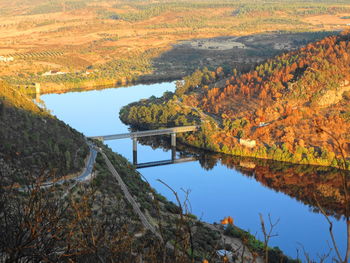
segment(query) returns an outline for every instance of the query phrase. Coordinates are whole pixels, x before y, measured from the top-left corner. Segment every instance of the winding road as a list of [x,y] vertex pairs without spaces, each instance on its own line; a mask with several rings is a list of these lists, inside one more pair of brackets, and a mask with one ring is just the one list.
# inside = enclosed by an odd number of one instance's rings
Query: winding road
[[83,172],[82,171],[81,175],[75,178],[76,181],[84,181],[92,175],[93,168],[96,160],[97,154],[97,150],[96,148],[91,142],[87,141],[87,143],[89,147],[90,153],[89,158],[87,162]]

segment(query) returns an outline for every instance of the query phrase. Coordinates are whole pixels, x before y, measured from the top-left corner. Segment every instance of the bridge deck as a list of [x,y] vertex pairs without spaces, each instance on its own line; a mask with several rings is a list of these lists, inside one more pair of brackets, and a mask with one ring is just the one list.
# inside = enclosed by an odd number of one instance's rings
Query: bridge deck
[[137,138],[150,136],[161,135],[165,135],[174,133],[189,132],[198,130],[199,126],[184,126],[180,127],[176,127],[163,129],[153,130],[142,131],[127,133],[118,134],[101,136],[96,136],[90,137],[88,138],[103,140],[113,140],[129,138]]

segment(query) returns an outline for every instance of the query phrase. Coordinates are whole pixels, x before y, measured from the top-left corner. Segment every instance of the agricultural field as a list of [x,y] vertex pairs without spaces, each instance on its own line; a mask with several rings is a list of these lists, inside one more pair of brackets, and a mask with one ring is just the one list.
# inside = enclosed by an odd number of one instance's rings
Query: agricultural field
[[[350,22],[350,5],[348,1],[318,1],[304,0],[291,3],[285,0],[274,1],[267,3],[261,0],[253,4],[247,0],[233,1],[225,0],[157,1],[119,0],[115,1],[73,0],[69,1],[47,0],[23,1],[0,0],[0,56],[13,57],[14,61],[0,62],[0,77],[13,84],[27,84],[38,82],[47,87],[68,84],[78,86],[104,85],[134,81],[177,79],[182,77],[204,64],[213,67],[224,66],[228,68],[237,67],[240,71],[249,68],[267,58],[323,37],[331,32],[344,30]],[[66,72],[60,75],[42,76],[47,71]]]

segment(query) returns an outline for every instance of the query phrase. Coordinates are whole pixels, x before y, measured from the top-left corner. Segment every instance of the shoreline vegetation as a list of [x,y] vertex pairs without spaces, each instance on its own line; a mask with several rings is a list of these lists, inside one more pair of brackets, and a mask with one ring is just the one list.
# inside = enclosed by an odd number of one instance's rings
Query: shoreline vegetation
[[[239,146],[231,150],[231,151],[226,148],[220,149],[214,145],[206,146],[195,141],[192,136],[188,136],[179,134],[177,137],[181,144],[191,147],[197,148],[199,150],[206,150],[212,153],[220,153],[230,155],[236,157],[243,157],[263,160],[268,160],[282,162],[291,164],[312,166],[316,167],[319,166],[324,167],[335,168],[343,170],[350,170],[349,163],[348,161],[345,165],[340,159],[336,159],[326,160],[323,158],[315,158],[313,149],[311,151],[311,156],[306,156],[306,158],[302,160],[293,160],[293,157],[289,151],[284,149],[280,147],[276,147],[267,152],[266,149],[262,149],[260,148],[256,150],[247,149],[247,147],[243,146]],[[130,125],[131,129],[140,130],[157,129],[168,128],[165,126],[153,126],[141,125],[134,123],[129,123],[126,119],[121,119],[124,123]],[[188,142],[189,137],[193,141],[189,144]],[[335,156],[334,152],[330,152],[331,156]],[[207,136],[201,133],[200,136]],[[286,161],[286,156],[288,158]],[[304,152],[308,152],[307,150]]]
[[[348,103],[350,89],[349,84],[349,32],[344,32],[340,35],[328,37],[298,50],[281,55],[269,60],[246,73],[239,73],[235,69],[227,75],[222,68],[212,71],[206,69],[198,70],[178,83],[175,93],[166,92],[161,98],[152,98],[127,105],[120,112],[121,120],[132,127],[142,129],[151,129],[185,125],[201,125],[201,131],[196,134],[178,135],[182,142],[200,148],[222,153],[295,163],[327,166],[348,169],[350,163],[348,146],[349,120],[350,113]],[[342,153],[346,156],[346,164],[341,157]],[[345,148],[340,150],[338,144]]]
[[[80,91],[98,90],[100,89],[113,88],[126,87],[134,85],[151,84],[158,83],[175,81],[181,79],[183,76],[165,77],[161,77],[155,76],[149,75],[151,76],[142,76],[138,78],[129,80],[121,79],[123,80],[89,80],[83,81],[76,83],[70,82],[56,83],[52,82],[46,83],[40,83],[40,94],[48,94],[57,93],[55,94]],[[18,85],[17,88],[22,93],[32,96],[37,94],[36,91],[35,83],[32,85]]]

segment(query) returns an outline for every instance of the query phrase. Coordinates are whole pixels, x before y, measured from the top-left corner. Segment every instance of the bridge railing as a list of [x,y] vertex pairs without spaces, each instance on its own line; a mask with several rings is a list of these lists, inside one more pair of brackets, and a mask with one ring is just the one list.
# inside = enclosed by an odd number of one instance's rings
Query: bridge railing
[[127,133],[116,134],[112,135],[96,136],[89,137],[89,138],[101,140],[113,140],[129,138],[137,138],[150,136],[163,135],[178,133],[195,131],[199,129],[200,126],[192,125],[194,126],[182,126],[169,128],[154,130],[139,131],[135,132]]

